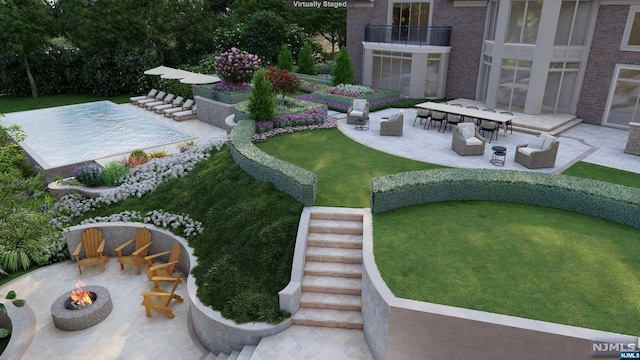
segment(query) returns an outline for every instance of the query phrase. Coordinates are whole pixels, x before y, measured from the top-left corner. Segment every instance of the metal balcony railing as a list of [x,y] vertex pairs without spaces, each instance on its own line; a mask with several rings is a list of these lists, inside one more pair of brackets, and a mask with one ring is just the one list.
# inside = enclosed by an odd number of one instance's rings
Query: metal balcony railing
[[365,37],[364,41],[369,42],[396,44],[426,46],[450,46],[450,40],[451,26],[419,26],[397,25],[373,25],[367,24],[365,27]]

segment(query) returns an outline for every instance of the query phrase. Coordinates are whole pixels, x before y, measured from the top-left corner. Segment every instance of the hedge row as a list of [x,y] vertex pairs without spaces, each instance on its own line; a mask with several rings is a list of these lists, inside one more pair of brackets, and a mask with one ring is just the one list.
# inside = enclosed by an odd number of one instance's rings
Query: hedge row
[[251,138],[255,131],[255,122],[252,120],[240,120],[231,133],[231,153],[234,160],[242,169],[257,180],[272,183],[280,190],[288,194],[306,206],[312,206],[315,202],[317,190],[317,178],[314,173],[269,155],[263,152],[252,143]]
[[331,78],[316,75],[312,75],[297,73],[295,73],[297,77],[301,80],[307,81],[310,82],[317,83],[329,86],[334,86],[333,82],[332,82]]
[[472,200],[507,201],[556,208],[599,217],[640,229],[640,189],[594,180],[556,174],[547,174],[530,172],[477,169],[438,169],[424,171],[408,172],[374,178],[372,182],[372,212],[377,213],[410,205],[441,201]]
[[[358,99],[365,99],[371,102],[384,99],[391,98],[395,98],[400,96],[400,91],[392,89],[381,89],[381,92],[357,96]],[[329,93],[324,91],[316,91],[311,94],[314,98],[331,101],[344,103],[350,105],[355,97],[351,97],[334,94]]]

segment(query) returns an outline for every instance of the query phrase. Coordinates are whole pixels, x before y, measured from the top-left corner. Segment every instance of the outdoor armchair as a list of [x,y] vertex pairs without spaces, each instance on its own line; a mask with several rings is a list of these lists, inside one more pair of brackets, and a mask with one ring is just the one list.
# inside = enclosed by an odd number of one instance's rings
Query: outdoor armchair
[[380,136],[402,136],[403,132],[403,123],[404,111],[400,110],[399,112],[393,113],[390,117],[382,119],[380,123]]
[[559,146],[559,141],[554,137],[546,133],[542,133],[536,138],[532,139],[529,143],[516,146],[514,161],[521,164],[530,169],[547,168],[554,167]]
[[481,136],[477,127],[474,123],[471,122],[467,123],[460,123],[453,127],[452,142],[452,149],[461,156],[476,155],[484,155],[486,140]]
[[369,116],[369,102],[364,99],[354,99],[351,105],[347,111],[347,124],[356,124],[359,117],[365,117]]

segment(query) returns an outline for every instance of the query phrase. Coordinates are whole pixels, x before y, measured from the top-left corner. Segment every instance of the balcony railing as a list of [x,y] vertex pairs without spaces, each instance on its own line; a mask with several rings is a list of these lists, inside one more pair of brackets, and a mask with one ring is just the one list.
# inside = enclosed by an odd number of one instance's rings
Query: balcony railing
[[364,41],[371,42],[408,45],[427,46],[449,46],[450,40],[451,26],[420,26],[398,25],[373,25],[367,24],[365,27],[365,37]]

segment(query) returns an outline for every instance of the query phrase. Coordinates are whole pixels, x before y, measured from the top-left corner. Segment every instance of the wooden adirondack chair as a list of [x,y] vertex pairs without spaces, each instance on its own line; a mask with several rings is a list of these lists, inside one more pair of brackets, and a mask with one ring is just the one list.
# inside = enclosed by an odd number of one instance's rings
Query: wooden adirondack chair
[[[173,273],[175,269],[175,265],[179,262],[180,248],[180,244],[176,242],[173,246],[172,250],[163,252],[157,254],[146,256],[145,259],[147,262],[147,266],[146,273],[149,280],[152,280],[153,277],[174,277]],[[157,264],[159,265],[154,265],[155,261],[158,257],[169,254],[169,258],[167,263]]]
[[[87,266],[101,264],[104,272],[105,268],[105,264],[108,259],[103,253],[105,245],[105,239],[104,239],[101,231],[95,228],[88,228],[82,235],[82,240],[75,249],[72,255],[75,257],[80,274],[82,274],[81,266]],[[84,245],[85,258],[80,259],[80,251]]]
[[[174,319],[175,316],[169,308],[169,306],[174,298],[179,302],[183,302],[183,298],[176,294],[175,293],[182,279],[181,274],[177,274],[177,277],[153,277],[154,287],[149,291],[142,292],[143,300],[141,305],[145,307],[147,317],[151,317],[151,310],[154,310]],[[170,291],[168,291],[160,287],[160,282],[165,282],[174,283]]]
[[[136,266],[138,275],[141,273],[141,265],[146,264],[145,256],[147,256],[147,252],[152,243],[150,231],[145,226],[137,231],[136,236],[134,239],[129,240],[115,249],[118,256],[118,260],[122,271],[125,265]],[[123,255],[122,250],[133,243],[135,242],[135,250],[129,255]]]

